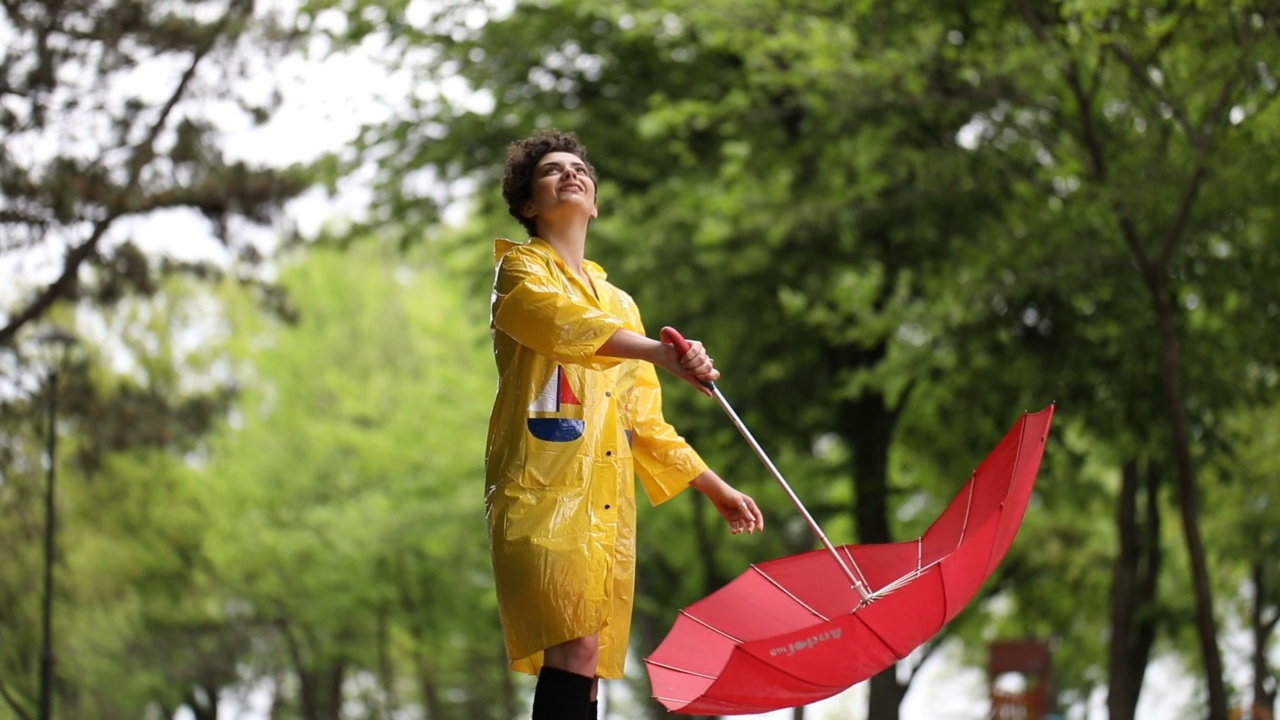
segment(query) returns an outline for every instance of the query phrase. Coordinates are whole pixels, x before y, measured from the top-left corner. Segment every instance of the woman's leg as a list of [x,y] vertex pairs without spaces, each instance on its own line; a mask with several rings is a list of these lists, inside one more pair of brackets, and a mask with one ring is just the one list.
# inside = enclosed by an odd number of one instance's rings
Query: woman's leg
[[587,719],[596,693],[596,680],[595,675],[599,654],[599,639],[598,634],[576,639],[548,648],[544,651],[544,663],[535,690],[532,720],[562,720],[576,718]]
[[544,665],[560,669],[590,678],[594,678],[599,659],[599,634],[573,639],[548,648],[544,651]]

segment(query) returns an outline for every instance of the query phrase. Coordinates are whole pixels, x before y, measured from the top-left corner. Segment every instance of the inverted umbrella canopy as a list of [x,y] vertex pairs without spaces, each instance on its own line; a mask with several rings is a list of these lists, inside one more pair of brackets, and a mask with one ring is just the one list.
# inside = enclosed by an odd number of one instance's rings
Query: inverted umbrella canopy
[[[1022,521],[1036,479],[1054,411],[1054,405],[1020,419],[921,538],[896,544],[831,546],[814,524],[827,549],[758,564],[718,591],[682,611],[667,637],[646,661],[654,697],[674,713],[732,715],[764,712],[811,703],[835,695],[891,666],[933,636],[971,601],[1008,551]],[[779,481],[787,485],[762,455]]]

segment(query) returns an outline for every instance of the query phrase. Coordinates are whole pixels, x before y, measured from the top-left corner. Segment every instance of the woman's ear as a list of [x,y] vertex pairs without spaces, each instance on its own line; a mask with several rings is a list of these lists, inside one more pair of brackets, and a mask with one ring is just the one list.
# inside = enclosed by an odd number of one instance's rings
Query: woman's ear
[[592,209],[590,217],[594,219],[598,217],[598,205],[594,204]]
[[526,202],[522,208],[522,215],[527,218],[533,218],[536,214],[536,208],[532,200]]

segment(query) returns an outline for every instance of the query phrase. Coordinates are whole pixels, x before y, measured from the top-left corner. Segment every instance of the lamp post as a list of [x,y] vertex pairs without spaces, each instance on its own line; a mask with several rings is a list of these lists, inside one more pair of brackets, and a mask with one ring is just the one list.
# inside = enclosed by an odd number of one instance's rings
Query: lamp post
[[45,566],[42,614],[42,645],[39,682],[39,720],[52,720],[52,696],[55,661],[53,645],[53,605],[56,528],[56,467],[58,378],[72,346],[77,342],[76,337],[59,328],[51,327],[37,334],[36,341],[42,349],[42,355],[47,362],[48,415],[47,450],[47,479],[45,509],[45,533],[44,544]]

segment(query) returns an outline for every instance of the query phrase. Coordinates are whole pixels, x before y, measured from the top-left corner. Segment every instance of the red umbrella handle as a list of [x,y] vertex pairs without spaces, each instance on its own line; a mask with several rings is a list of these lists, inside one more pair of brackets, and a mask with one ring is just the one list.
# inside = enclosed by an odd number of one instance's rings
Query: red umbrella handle
[[[871,591],[852,557],[844,558],[839,553],[760,445],[714,383],[710,381],[702,381],[703,385],[712,391],[713,396],[774,478],[783,488],[821,542],[829,551],[861,596],[864,601],[871,599]],[[681,357],[689,351],[690,345],[676,329],[668,326],[661,329],[661,337],[664,342],[673,345]]]
[[[670,326],[666,326],[661,329],[660,336],[663,342],[673,346],[677,351],[681,358],[690,351],[691,346],[678,330]],[[713,381],[707,381],[699,380],[701,384],[714,392],[716,387]]]

